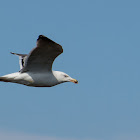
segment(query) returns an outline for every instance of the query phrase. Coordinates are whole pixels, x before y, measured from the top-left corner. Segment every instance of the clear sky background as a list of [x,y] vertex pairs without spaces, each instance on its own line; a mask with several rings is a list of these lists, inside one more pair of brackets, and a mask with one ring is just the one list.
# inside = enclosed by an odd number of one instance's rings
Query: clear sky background
[[21,85],[9,83],[0,83],[0,139],[3,140],[87,140],[140,140],[140,0],[118,0],[114,1],[110,0],[73,0],[69,1],[63,0],[26,0],[22,1],[16,0],[6,0],[0,2],[0,73],[2,75],[14,72],[19,71],[18,57],[14,56],[9,53],[11,51],[19,53],[28,53],[35,46],[38,35],[43,34],[63,46],[64,53],[59,56],[54,63],[53,68],[55,70],[63,71],[79,81],[78,85],[71,83],[66,83],[50,88],[40,88],[28,87]]

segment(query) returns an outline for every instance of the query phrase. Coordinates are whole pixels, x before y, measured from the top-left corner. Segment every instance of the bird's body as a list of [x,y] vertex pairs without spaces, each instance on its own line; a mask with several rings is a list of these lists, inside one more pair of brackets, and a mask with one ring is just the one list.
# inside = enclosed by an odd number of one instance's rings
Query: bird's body
[[37,47],[32,50],[29,54],[29,55],[24,54],[20,54],[12,53],[13,54],[18,55],[20,59],[20,66],[21,70],[19,72],[13,73],[0,77],[0,81],[16,83],[21,84],[28,86],[41,87],[49,87],[54,86],[61,83],[66,82],[71,82],[78,83],[78,81],[72,78],[63,72],[57,71],[53,71],[52,68],[52,64],[55,58],[63,52],[62,46],[54,42],[46,37],[42,35],[40,35],[37,41]]
[[1,81],[10,82],[21,84],[28,86],[41,87],[50,87],[64,82],[65,81],[60,81],[55,77],[57,77],[57,73],[60,73],[57,71],[53,71],[50,73],[45,72],[39,73],[26,72],[22,73],[18,72],[9,74],[1,77],[0,79]]

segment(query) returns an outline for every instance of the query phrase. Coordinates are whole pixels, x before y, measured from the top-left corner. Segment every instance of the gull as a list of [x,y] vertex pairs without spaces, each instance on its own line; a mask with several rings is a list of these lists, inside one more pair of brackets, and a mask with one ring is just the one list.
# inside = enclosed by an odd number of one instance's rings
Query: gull
[[28,86],[35,87],[51,87],[65,82],[69,82],[78,83],[78,81],[77,80],[72,78],[67,74],[63,72],[59,71],[53,71],[52,69],[52,65],[56,57],[63,53],[63,49],[61,45],[60,45],[43,35],[39,35],[38,39],[37,40],[36,47],[32,49],[30,53],[28,55],[26,54],[21,54],[10,52],[13,54],[19,56],[20,70],[21,71],[5,75],[0,77],[0,81],[7,82],[9,82],[21,84]]

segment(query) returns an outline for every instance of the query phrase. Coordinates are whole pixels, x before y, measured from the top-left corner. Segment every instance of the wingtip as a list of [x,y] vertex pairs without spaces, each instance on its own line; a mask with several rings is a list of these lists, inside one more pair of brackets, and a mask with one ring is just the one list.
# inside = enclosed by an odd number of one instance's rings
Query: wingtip
[[[43,35],[39,35],[37,41],[42,40],[44,40],[45,42],[45,40],[51,43],[53,43],[59,45],[59,44],[47,37]],[[61,46],[61,45],[60,44],[60,46]]]
[[10,52],[11,54],[15,54],[16,53]]
[[37,41],[41,39],[43,39],[47,38],[47,37],[43,35],[39,35]]

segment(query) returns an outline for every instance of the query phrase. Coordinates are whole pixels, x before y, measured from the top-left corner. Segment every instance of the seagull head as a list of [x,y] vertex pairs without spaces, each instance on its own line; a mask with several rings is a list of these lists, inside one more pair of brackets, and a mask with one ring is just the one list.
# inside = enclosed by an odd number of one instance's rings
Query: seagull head
[[60,83],[67,82],[72,82],[76,84],[78,84],[78,81],[76,79],[72,78],[67,74],[63,72],[57,71],[53,71],[53,73],[55,77]]

